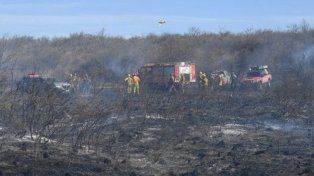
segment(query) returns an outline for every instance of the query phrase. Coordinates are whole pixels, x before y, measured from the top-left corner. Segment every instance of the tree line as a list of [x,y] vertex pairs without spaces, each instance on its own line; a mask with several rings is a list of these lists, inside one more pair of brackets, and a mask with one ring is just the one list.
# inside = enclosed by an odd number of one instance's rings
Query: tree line
[[[107,128],[123,129],[117,125],[111,125],[111,117],[118,113],[129,115],[130,112],[140,109],[150,113],[152,95],[143,101],[147,103],[137,107],[125,97],[110,103],[101,96],[96,95],[91,99],[82,99],[78,97],[60,97],[57,93],[40,94],[33,92],[26,94],[14,91],[16,82],[22,77],[29,73],[45,74],[60,80],[66,80],[70,74],[75,73],[89,76],[93,83],[123,83],[124,74],[135,72],[142,64],[150,62],[166,62],[189,61],[196,63],[197,70],[207,73],[220,69],[232,71],[240,75],[246,71],[249,66],[260,65],[268,65],[275,81],[272,93],[286,109],[290,109],[290,98],[297,97],[303,100],[313,100],[314,70],[314,30],[305,24],[292,27],[285,31],[260,30],[254,31],[249,30],[241,33],[222,32],[217,34],[202,32],[196,29],[184,34],[170,34],[139,36],[129,38],[115,37],[103,35],[93,35],[82,33],[73,34],[68,37],[48,38],[35,38],[27,36],[5,37],[0,38],[0,84],[2,92],[0,98],[0,124],[5,124],[14,134],[23,136],[29,133],[34,142],[34,151],[36,155],[42,143],[48,142],[47,139],[53,139],[55,143],[63,144],[67,143],[74,149],[90,145],[97,152],[106,147],[110,150],[111,144],[117,141],[118,136],[113,134],[108,140],[99,140],[105,138]],[[164,106],[166,112],[177,111],[177,106],[180,101]],[[201,110],[206,103],[200,103],[195,105]],[[229,97],[224,100],[217,96],[218,101],[229,102]]]

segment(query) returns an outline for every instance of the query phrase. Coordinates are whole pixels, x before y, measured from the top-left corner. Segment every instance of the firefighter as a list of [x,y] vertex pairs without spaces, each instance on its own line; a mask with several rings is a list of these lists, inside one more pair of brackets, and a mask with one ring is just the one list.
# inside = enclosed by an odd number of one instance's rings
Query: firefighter
[[130,74],[128,74],[126,78],[124,80],[127,84],[127,91],[129,95],[132,91],[133,81],[133,80]]
[[237,80],[237,76],[233,71],[231,74],[231,85],[232,89],[235,89],[236,88]]
[[133,86],[134,94],[140,94],[140,81],[141,81],[138,75],[134,74],[133,77]]
[[224,77],[223,73],[221,73],[218,75],[219,81],[219,86],[223,86],[224,84]]
[[170,74],[168,85],[169,87],[169,91],[170,93],[174,91],[176,91],[175,83],[175,79],[173,74]]
[[200,83],[201,87],[207,87],[208,85],[208,79],[205,73],[200,72],[199,76],[200,80]]
[[180,78],[179,76],[180,80],[179,78],[180,82],[180,87],[182,92],[184,93],[184,86],[186,82],[185,79],[184,74],[180,74]]
[[202,72],[199,72],[199,83],[198,81],[199,85],[200,89],[201,88],[203,83],[202,84],[203,74]]
[[72,74],[70,76],[70,82],[73,86],[75,91],[79,90],[78,89],[78,77],[76,73]]

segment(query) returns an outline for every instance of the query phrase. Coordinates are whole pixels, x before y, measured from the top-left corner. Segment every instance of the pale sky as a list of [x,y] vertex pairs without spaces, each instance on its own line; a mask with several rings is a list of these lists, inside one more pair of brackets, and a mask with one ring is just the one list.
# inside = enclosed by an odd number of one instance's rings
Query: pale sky
[[[314,25],[314,0],[199,0],[195,1],[189,0],[48,0],[0,0],[0,36],[26,35],[38,37],[43,36],[53,37],[56,36],[67,36],[72,33],[81,32],[96,34],[104,27],[106,35],[129,37],[139,35],[146,35],[150,33],[158,34],[165,33],[178,33],[182,34],[188,32],[190,28],[194,27],[207,32],[218,32],[223,31],[240,32],[250,29],[264,29],[285,30],[289,26],[300,23],[304,20],[312,26]],[[161,19],[165,19],[167,23],[161,26],[157,23]]]

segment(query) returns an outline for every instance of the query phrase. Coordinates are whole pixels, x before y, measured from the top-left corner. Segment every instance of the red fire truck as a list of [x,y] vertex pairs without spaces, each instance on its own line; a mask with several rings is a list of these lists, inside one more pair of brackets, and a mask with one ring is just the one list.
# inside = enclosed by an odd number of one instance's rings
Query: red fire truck
[[184,83],[187,84],[195,83],[196,81],[196,67],[194,63],[188,62],[178,62],[174,63],[151,63],[143,65],[139,70],[139,74],[143,84],[147,86],[155,89],[156,88],[169,88],[169,82],[172,78],[175,84],[179,84],[180,80],[180,78],[184,77]]

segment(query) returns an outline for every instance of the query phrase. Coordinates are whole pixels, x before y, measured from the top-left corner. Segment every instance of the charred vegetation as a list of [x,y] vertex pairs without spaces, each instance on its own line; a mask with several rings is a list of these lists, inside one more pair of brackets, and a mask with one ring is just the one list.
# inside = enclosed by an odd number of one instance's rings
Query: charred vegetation
[[[127,39],[116,37],[91,35],[82,33],[63,38],[48,38],[17,37],[0,39],[0,77],[1,81],[0,122],[0,175],[166,175],[311,175],[314,171],[313,161],[314,149],[313,119],[314,99],[313,61],[314,55],[314,30],[301,26],[285,31],[251,31],[238,34],[225,33],[213,34],[194,31],[184,35],[164,34],[160,36],[152,35]],[[196,65],[196,69],[209,75],[216,70],[224,69],[237,74],[240,79],[250,66],[267,64],[272,74],[272,86],[266,91],[230,89],[221,90],[201,89],[196,86],[183,92],[170,93],[166,91],[143,91],[140,95],[127,94],[124,79],[125,74],[134,73],[145,63],[180,62],[191,59]],[[44,91],[40,88],[28,91],[20,91],[20,87],[16,85],[25,74],[34,72],[53,76],[60,80],[70,80],[70,74],[88,75],[90,90],[87,95],[78,93],[66,95],[48,88]]]

